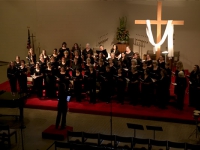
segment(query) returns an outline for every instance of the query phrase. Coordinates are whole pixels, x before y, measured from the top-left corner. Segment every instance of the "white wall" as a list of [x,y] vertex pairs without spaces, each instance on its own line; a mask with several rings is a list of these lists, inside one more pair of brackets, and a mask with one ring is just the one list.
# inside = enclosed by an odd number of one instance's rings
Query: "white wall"
[[[68,0],[0,0],[0,61],[6,61],[13,60],[16,55],[20,55],[22,59],[26,57],[27,51],[26,47],[27,41],[27,26],[30,26],[30,30],[35,36],[34,41],[36,53],[38,54],[38,50],[39,42],[41,49],[46,49],[48,53],[51,53],[54,48],[59,48],[64,40],[65,40],[70,48],[76,42],[84,46],[88,41],[91,45],[91,47],[97,47],[97,43],[100,39],[98,38],[108,32],[108,41],[103,44],[108,51],[112,46],[113,42],[116,42],[115,37],[116,29],[119,25],[119,17],[127,16],[128,20],[127,28],[130,32],[130,46],[137,52],[138,47],[133,46],[133,38],[139,38],[147,41],[147,38],[135,35],[137,34],[142,35],[146,35],[145,30],[145,25],[135,25],[133,20],[140,19],[156,19],[157,1],[143,2],[142,0],[138,1],[131,1],[127,0],[121,1],[75,0],[74,1]],[[181,56],[180,58],[184,63],[184,67],[191,70],[192,67],[195,63],[200,65],[199,54],[200,28],[200,23],[199,19],[200,15],[200,2],[192,1],[185,2],[177,1],[163,1],[163,13],[162,17],[165,21],[169,19],[176,20],[185,20],[185,26],[175,26],[175,51],[180,51]],[[152,45],[148,44],[142,50],[144,54],[146,51],[152,49]],[[155,35],[156,33],[156,26],[152,26]],[[164,49],[167,45],[166,41],[161,48]],[[164,33],[165,26],[161,27]]]

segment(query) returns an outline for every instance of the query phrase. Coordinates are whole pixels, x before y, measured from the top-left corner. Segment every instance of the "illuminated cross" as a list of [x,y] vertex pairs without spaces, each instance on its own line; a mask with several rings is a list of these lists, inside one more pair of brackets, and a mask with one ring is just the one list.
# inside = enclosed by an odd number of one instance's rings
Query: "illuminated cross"
[[[162,2],[160,1],[158,1],[157,6],[157,20],[150,20],[150,23],[153,24],[157,25],[157,43],[159,43],[161,39],[161,25],[166,25],[168,22],[168,20],[164,20],[160,19],[162,18]],[[173,20],[172,24],[175,25],[184,25],[184,21],[180,20]],[[146,24],[146,20],[135,20],[135,24]],[[156,59],[158,59],[160,55],[161,52],[160,51],[161,47],[158,47],[156,54]]]

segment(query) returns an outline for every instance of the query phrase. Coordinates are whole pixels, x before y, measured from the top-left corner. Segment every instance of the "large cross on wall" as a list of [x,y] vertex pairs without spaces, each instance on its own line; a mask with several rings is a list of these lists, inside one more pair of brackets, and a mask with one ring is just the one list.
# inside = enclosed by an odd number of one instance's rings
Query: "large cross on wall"
[[[157,20],[150,20],[150,24],[158,25],[157,26],[157,42],[158,44],[161,40],[161,25],[167,25],[168,21],[169,20],[162,20],[162,3],[163,2],[159,1],[157,3]],[[175,25],[184,25],[184,21],[182,20],[173,20],[172,24]],[[145,24],[146,26],[146,20],[135,20],[135,24]],[[157,50],[156,55],[156,59],[158,59],[161,54],[160,55],[161,51],[161,47],[158,47]]]

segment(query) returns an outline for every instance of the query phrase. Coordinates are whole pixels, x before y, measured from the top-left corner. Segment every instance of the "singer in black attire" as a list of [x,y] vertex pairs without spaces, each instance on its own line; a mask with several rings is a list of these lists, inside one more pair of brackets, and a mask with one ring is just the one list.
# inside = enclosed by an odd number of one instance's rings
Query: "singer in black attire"
[[119,101],[122,105],[124,102],[124,96],[125,92],[126,82],[125,76],[122,71],[122,68],[119,68],[118,70],[117,77],[115,77],[117,90],[117,95],[118,103]]
[[161,75],[160,79],[156,81],[157,87],[157,99],[158,97],[157,101],[158,101],[157,103],[160,108],[165,109],[168,101],[168,94],[169,88],[168,86],[169,82],[168,84],[168,79],[166,71],[163,69],[161,69],[160,74]]
[[81,98],[82,86],[82,82],[83,78],[81,73],[79,69],[76,69],[76,72],[74,76],[73,75],[74,83],[74,90],[76,98],[77,103],[78,102],[81,102]]
[[45,81],[46,93],[46,97],[53,98],[56,96],[56,76],[55,78],[56,72],[53,71],[55,70],[53,70],[50,62],[48,62],[47,65],[47,69],[45,71]]
[[93,66],[91,66],[93,65],[89,66],[89,70],[90,71],[86,72],[85,77],[87,82],[85,83],[89,85],[88,86],[87,85],[90,97],[90,103],[96,103],[96,71],[95,71]]
[[137,73],[137,68],[133,67],[132,69],[131,67],[131,72],[129,72],[128,77],[130,81],[129,80],[128,88],[128,92],[130,99],[130,103],[134,105],[135,105],[139,102],[138,99],[140,95],[139,76],[138,71]]
[[199,73],[199,66],[197,65],[195,65],[193,70],[190,74],[189,78],[190,82],[189,87],[189,105],[193,107],[195,106],[197,100],[196,97],[196,93],[195,95],[196,91],[195,93],[196,88],[197,76]]
[[15,66],[13,61],[12,60],[9,64],[8,68],[7,69],[7,77],[9,81],[11,89],[12,94],[14,95],[17,91],[17,79],[16,74],[17,76],[17,70]]
[[19,77],[19,81],[20,93],[25,93],[23,94],[27,93],[27,68],[25,66],[25,61],[23,60],[21,60],[21,65],[18,70]]
[[34,71],[34,77],[37,77],[35,78],[34,79],[34,88],[37,92],[37,96],[40,97],[44,96],[43,95],[43,73],[41,69],[40,68],[39,64],[37,62],[36,64],[36,69]]
[[[57,114],[56,123],[56,129],[58,129],[60,123],[60,119],[61,121],[61,129],[64,129],[66,126],[66,117],[68,108],[68,104],[66,98],[67,98],[67,94],[65,84],[63,84],[63,83],[59,85],[58,98]],[[62,117],[62,121],[61,118],[61,116]]]

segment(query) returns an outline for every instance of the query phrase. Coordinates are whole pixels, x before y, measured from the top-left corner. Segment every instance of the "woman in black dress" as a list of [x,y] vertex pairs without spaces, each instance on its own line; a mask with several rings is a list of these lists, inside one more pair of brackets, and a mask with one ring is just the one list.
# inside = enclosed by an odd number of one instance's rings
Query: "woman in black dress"
[[31,76],[32,75],[34,71],[36,62],[36,54],[34,53],[33,48],[30,48],[28,52],[28,56],[25,58],[27,58],[30,72]]
[[81,55],[81,49],[78,44],[79,43],[74,43],[74,44],[71,50],[72,54],[72,57],[74,57],[74,52],[77,51],[78,51],[80,57]]
[[147,69],[143,71],[145,72],[144,73],[141,79],[141,87],[142,101],[142,105],[145,106],[150,106],[151,104],[153,92],[152,88],[152,84],[153,82],[149,74],[149,70]]
[[161,76],[159,80],[157,80],[157,101],[158,105],[160,108],[165,109],[168,102],[168,94],[169,90],[168,85],[169,83],[166,71],[163,69],[161,69],[160,72],[160,76]]
[[125,56],[125,53],[121,53],[121,58],[119,60],[123,62],[124,66],[126,66],[126,68],[130,67],[128,65],[128,60]]
[[158,60],[158,65],[160,69],[165,69],[165,61],[162,55],[161,55]]
[[101,77],[105,72],[105,68],[104,61],[102,59],[98,61],[98,65],[96,66],[97,76],[97,81],[101,83],[99,84],[101,84],[102,79],[101,81],[102,77]]
[[69,82],[70,76],[70,75],[68,71],[67,72],[64,66],[62,66],[59,72],[57,77],[58,77],[59,84],[65,84],[67,91],[69,89],[69,85],[70,81]]
[[185,91],[187,87],[187,81],[185,77],[185,75],[183,71],[179,71],[178,76],[176,82],[177,86],[176,84],[177,92],[177,107],[179,110],[183,110],[184,105]]
[[129,46],[127,46],[126,49],[125,53],[125,57],[127,60],[127,67],[129,68],[131,64],[131,60],[132,60],[134,54],[133,51],[132,52]]
[[63,56],[65,59],[67,67],[70,67],[71,63],[72,60],[67,56],[69,56],[69,52],[68,51],[64,51],[64,56]]
[[46,97],[53,98],[56,96],[56,76],[55,76],[56,74],[52,68],[51,64],[49,61],[47,64],[47,69],[45,71],[45,81]]
[[128,79],[130,80],[128,86],[128,92],[130,99],[130,103],[134,105],[135,105],[139,102],[138,99],[139,101],[140,92],[139,75],[137,71],[137,69],[138,68],[135,67],[131,68],[131,72],[129,72]]
[[27,69],[25,65],[25,61],[23,60],[21,60],[21,65],[18,70],[19,80],[20,93],[22,94],[26,94],[27,92]]
[[82,64],[82,59],[78,50],[75,50],[74,52],[73,59],[76,58],[77,59],[79,64]]
[[152,62],[153,62],[149,54],[147,54],[147,61],[146,59],[147,63],[147,66],[150,70],[152,67]]
[[65,42],[63,42],[62,45],[63,46],[59,49],[58,58],[60,61],[61,59],[64,55],[64,51],[68,51],[69,53],[68,58],[70,58],[70,51],[68,47],[67,49],[67,43]]
[[87,56],[89,53],[92,57],[93,55],[93,51],[90,47],[90,45],[91,44],[87,43],[85,49],[84,48],[82,52],[83,60],[86,61]]
[[117,92],[116,90],[117,94],[117,99],[119,103],[123,104],[124,102],[124,97],[126,84],[126,80],[124,74],[122,72],[122,68],[119,68],[117,72],[117,76],[114,77],[116,82],[116,86]]
[[37,63],[36,62],[36,67],[34,71],[33,77],[34,81],[34,89],[37,91],[37,95],[40,99],[43,95],[43,73],[41,69],[40,68],[39,64]]
[[189,80],[189,84],[190,82],[189,87],[189,106],[190,106],[194,107],[196,103],[197,100],[195,92],[196,88],[197,76],[199,73],[199,67],[198,65],[194,65],[193,71],[190,73]]
[[77,103],[78,102],[81,102],[81,97],[82,87],[82,83],[83,77],[79,69],[76,69],[75,75],[73,76],[74,86],[74,90],[76,98]]
[[95,71],[93,66],[91,65],[89,66],[89,70],[90,71],[86,72],[85,76],[86,80],[85,85],[88,84],[88,89],[90,97],[90,103],[96,103],[96,71]]
[[99,48],[100,49],[95,52],[99,55],[99,53],[102,53],[104,58],[106,59],[108,56],[107,50],[105,49],[104,49],[103,45],[100,45]]
[[9,64],[9,65],[7,69],[7,77],[9,81],[12,95],[16,95],[15,94],[17,91],[17,75],[16,77],[17,73],[17,70],[15,66],[13,61],[12,60]]
[[111,50],[110,56],[112,52],[113,54],[114,52],[115,58],[117,58],[118,60],[120,53],[118,49],[118,46],[115,44],[114,44]]
[[41,57],[42,55],[46,64],[49,60],[49,58],[46,52],[47,51],[43,49],[41,54],[40,55]]
[[53,51],[53,53],[51,57],[54,57],[56,62],[57,60],[58,62],[58,53],[56,47]]
[[72,64],[71,71],[72,69],[72,76],[75,76],[76,72],[76,68],[77,69],[81,71],[81,64],[78,63],[78,59],[76,58],[74,58],[74,60]]

